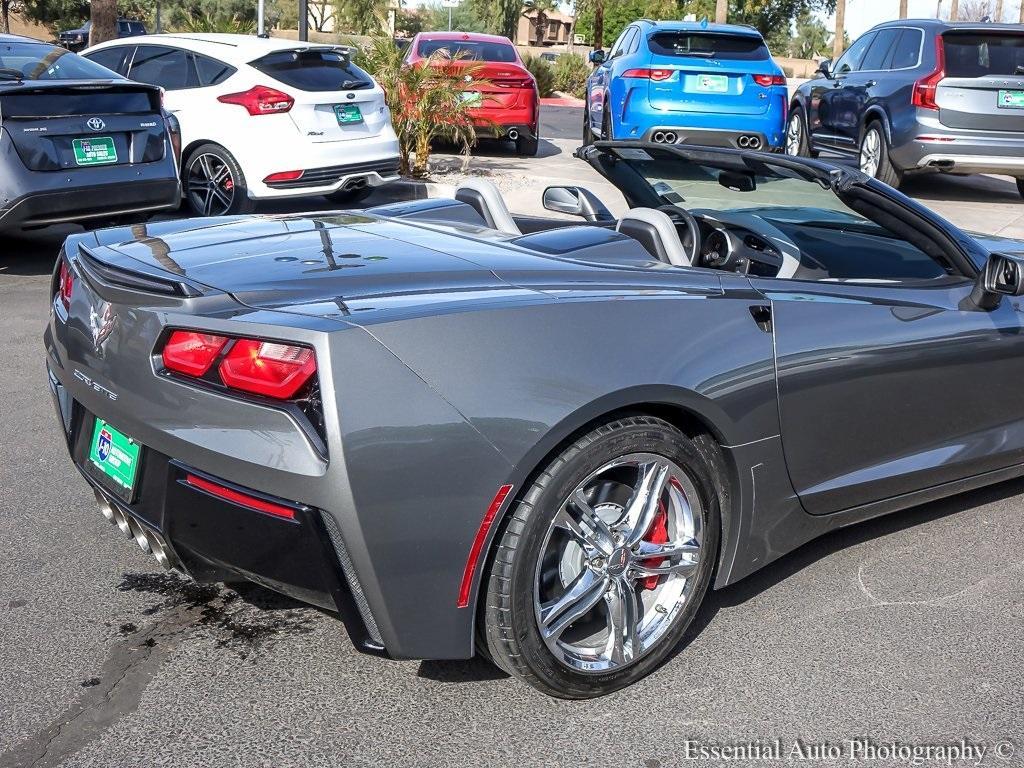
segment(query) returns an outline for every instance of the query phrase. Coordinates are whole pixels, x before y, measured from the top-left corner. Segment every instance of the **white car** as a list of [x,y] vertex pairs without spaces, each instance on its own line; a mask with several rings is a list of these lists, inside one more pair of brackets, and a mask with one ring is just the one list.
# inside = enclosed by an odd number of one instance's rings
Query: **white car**
[[368,74],[351,63],[347,48],[252,36],[213,34],[168,34],[110,41],[87,49],[82,55],[133,80],[163,87],[166,110],[176,115],[181,125],[183,196],[193,212],[205,216],[251,212],[257,200],[325,194],[333,202],[352,203],[367,195],[372,188],[398,179],[398,143],[382,90]]

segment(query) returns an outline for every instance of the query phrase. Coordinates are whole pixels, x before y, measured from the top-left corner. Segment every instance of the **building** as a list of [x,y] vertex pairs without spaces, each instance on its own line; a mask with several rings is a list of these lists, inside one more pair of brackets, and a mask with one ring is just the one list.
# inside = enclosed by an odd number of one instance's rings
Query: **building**
[[[542,46],[559,45],[567,45],[570,41],[570,36],[574,18],[557,10],[540,13],[534,9],[520,17],[514,42],[519,45],[538,45]],[[542,28],[538,31],[538,17],[540,17]]]

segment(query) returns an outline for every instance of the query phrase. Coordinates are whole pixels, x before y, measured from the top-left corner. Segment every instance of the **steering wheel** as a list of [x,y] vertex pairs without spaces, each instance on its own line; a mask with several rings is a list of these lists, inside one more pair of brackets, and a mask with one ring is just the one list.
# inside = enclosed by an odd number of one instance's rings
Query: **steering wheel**
[[671,204],[658,206],[658,210],[667,214],[677,226],[681,224],[687,228],[687,237],[680,236],[681,242],[691,265],[698,265],[701,242],[701,233],[695,217],[686,210]]

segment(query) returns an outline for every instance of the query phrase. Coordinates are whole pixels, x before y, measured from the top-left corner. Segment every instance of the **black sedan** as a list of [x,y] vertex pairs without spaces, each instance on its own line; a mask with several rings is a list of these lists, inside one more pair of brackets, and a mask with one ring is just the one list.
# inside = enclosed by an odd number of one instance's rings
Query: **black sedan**
[[147,215],[158,210],[176,207],[180,202],[176,149],[179,140],[175,121],[162,110],[160,88],[130,81],[65,49],[20,36],[0,35],[0,231],[70,221],[109,220]]

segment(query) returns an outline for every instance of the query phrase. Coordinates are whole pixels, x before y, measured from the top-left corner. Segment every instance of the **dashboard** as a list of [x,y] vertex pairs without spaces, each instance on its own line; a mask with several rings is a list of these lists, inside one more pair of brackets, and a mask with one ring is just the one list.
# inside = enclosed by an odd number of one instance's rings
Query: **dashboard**
[[[784,233],[764,219],[754,214],[743,212],[695,209],[690,212],[696,221],[700,236],[700,242],[694,262],[697,266],[763,277],[792,277],[801,266],[801,251]],[[680,236],[688,240],[688,233],[680,230]]]

